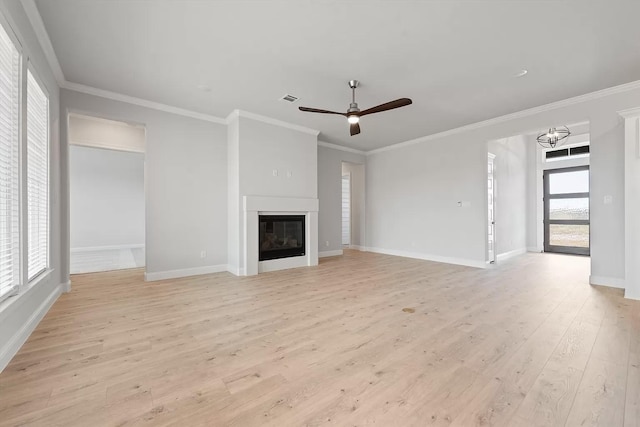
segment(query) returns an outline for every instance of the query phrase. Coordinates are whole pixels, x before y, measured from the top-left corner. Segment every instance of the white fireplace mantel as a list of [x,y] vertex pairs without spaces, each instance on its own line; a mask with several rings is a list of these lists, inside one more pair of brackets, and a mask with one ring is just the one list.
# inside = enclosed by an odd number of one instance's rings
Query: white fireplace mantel
[[[257,196],[243,196],[244,214],[244,275],[257,275],[261,271],[267,271],[306,266],[313,266],[318,264],[318,210],[319,204],[318,199],[310,198],[292,198]],[[305,214],[305,243],[306,247],[304,256],[259,262],[259,217],[260,213],[277,214]]]

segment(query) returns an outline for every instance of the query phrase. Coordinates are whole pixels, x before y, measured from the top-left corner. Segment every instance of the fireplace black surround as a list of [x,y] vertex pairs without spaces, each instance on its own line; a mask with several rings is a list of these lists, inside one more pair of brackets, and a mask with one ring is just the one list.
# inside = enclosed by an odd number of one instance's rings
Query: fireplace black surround
[[305,255],[305,215],[259,215],[259,260],[261,261],[292,257]]

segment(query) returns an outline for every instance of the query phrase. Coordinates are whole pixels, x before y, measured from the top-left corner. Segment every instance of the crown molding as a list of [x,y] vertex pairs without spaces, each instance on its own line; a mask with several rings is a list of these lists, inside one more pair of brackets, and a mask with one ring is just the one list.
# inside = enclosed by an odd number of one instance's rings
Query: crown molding
[[619,115],[626,119],[630,119],[640,117],[640,108],[630,108],[632,109],[628,109],[619,111],[618,112]]
[[66,81],[61,67],[41,16],[38,10],[34,0],[22,0],[21,3],[29,21],[30,22],[49,65],[59,85],[62,86]]
[[321,131],[312,129],[276,119],[269,117],[249,112],[242,110],[236,109],[231,112],[227,117],[225,123],[229,124],[233,120],[240,117],[243,117],[270,124],[277,126],[294,130],[305,133],[310,134],[317,137]]
[[215,123],[220,124],[227,124],[226,120],[212,115],[197,112],[169,105],[134,97],[89,86],[65,81],[61,86],[62,88],[78,92],[118,101],[179,115]]
[[346,152],[362,155],[366,155],[368,153],[367,152],[335,144],[322,141],[318,141],[318,146],[334,149]]
[[[608,96],[633,90],[640,88],[640,80],[573,97],[536,107],[478,122],[437,133],[379,148],[365,152],[369,155],[405,147],[432,140],[490,126],[522,118],[549,111],[574,105],[602,98]],[[632,109],[626,112],[640,109]],[[623,111],[618,113],[622,115]]]

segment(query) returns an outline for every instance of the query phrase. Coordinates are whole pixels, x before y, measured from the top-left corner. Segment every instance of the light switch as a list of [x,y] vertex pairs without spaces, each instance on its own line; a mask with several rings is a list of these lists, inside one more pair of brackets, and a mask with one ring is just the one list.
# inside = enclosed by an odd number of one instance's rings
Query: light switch
[[607,205],[612,204],[612,196],[610,195],[605,195],[604,198],[604,204]]
[[273,169],[273,172],[272,173],[274,177],[277,177],[278,175],[278,171],[277,169]]

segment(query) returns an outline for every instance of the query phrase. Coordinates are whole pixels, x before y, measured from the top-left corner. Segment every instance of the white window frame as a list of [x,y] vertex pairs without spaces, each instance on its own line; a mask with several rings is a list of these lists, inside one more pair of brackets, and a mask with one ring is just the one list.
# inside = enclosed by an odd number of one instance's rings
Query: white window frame
[[0,302],[18,293],[23,283],[22,279],[23,263],[22,256],[23,252],[22,231],[22,220],[21,216],[22,212],[22,163],[23,158],[22,153],[23,130],[22,126],[23,120],[23,112],[22,108],[24,91],[23,71],[24,67],[23,51],[22,46],[12,27],[1,14],[0,16],[0,24],[17,52],[18,56],[18,100],[17,123],[17,150],[16,154],[18,163],[15,168],[17,175],[16,179],[17,189],[16,187],[18,205],[16,221],[17,219],[18,235],[15,242],[16,246],[13,250],[17,251],[17,265],[15,273],[16,283],[14,283],[10,291],[0,296]]

